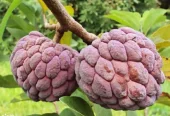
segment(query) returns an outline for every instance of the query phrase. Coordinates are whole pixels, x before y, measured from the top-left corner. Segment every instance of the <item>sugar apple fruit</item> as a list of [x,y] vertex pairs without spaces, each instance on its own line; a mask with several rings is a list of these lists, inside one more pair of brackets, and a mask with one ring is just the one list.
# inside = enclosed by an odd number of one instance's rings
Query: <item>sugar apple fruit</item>
[[62,96],[66,95],[70,95],[77,87],[77,85],[75,77],[75,72],[74,70],[76,58],[78,54],[76,51],[66,46],[58,44],[56,44],[39,32],[35,31],[32,31],[26,36],[20,39],[17,44],[11,56],[10,62],[11,64],[11,68],[15,79],[19,86],[21,86],[25,92],[27,92],[28,96],[32,99],[36,101],[42,100],[43,101],[50,101],[48,102],[56,101]]
[[161,70],[162,64],[162,60],[153,42],[141,33],[130,28],[126,27],[123,27],[119,29],[114,29],[109,32],[104,33],[101,38],[93,41],[92,44],[83,49],[80,53],[76,62],[75,70],[76,74],[76,79],[79,86],[87,95],[91,101],[100,105],[107,108],[111,108],[117,110],[134,110],[143,109],[153,104],[157,98],[161,95],[161,89],[160,84],[164,83],[165,77]]

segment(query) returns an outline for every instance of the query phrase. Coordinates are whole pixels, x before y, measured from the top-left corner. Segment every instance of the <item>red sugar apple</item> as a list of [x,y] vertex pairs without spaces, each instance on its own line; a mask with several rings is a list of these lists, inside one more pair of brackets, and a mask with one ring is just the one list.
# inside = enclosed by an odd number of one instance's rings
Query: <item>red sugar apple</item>
[[119,29],[114,29],[109,32],[104,33],[101,38],[93,41],[91,45],[88,46],[81,51],[76,62],[75,70],[76,74],[76,79],[79,86],[87,95],[92,102],[99,104],[104,107],[113,109],[118,110],[134,110],[143,109],[153,104],[157,98],[161,95],[161,89],[160,84],[164,83],[165,77],[161,70],[162,64],[162,60],[153,42],[141,33],[130,28],[126,27],[123,27]]
[[25,92],[27,92],[28,96],[32,99],[36,101],[42,100],[43,101],[56,101],[62,96],[66,95],[70,95],[77,87],[77,85],[75,77],[75,72],[74,70],[76,58],[78,54],[76,51],[66,46],[54,43],[49,39],[39,32],[35,31],[32,31],[26,36],[20,39],[17,44],[11,56],[10,62],[11,64],[11,68],[15,79],[19,86],[21,86]]

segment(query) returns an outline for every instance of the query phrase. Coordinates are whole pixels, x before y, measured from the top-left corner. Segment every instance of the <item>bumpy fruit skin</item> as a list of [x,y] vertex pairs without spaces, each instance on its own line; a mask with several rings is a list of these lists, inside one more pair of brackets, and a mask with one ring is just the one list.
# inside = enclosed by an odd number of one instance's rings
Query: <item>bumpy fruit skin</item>
[[78,54],[76,51],[66,46],[58,44],[56,44],[42,34],[36,31],[32,31],[26,36],[20,39],[17,44],[11,56],[10,62],[11,64],[11,68],[15,79],[19,86],[21,86],[25,92],[27,92],[28,96],[35,101],[40,101],[38,100],[53,102],[51,101],[56,101],[62,96],[66,95],[70,95],[77,87],[77,85],[75,77],[75,72],[74,70],[76,58]]
[[155,46],[152,41],[147,38],[141,33],[127,27],[123,27],[119,29],[114,29],[109,32],[104,33],[101,38],[93,41],[91,45],[88,46],[81,51],[77,61],[76,60],[76,65],[75,69],[76,73],[76,79],[80,88],[86,93],[90,100],[91,100],[95,103],[99,104],[104,107],[113,109],[118,110],[134,110],[143,109],[153,104],[158,97],[161,93],[161,89],[160,84],[164,83],[165,77],[161,69],[162,65],[162,61],[160,56],[156,50]]

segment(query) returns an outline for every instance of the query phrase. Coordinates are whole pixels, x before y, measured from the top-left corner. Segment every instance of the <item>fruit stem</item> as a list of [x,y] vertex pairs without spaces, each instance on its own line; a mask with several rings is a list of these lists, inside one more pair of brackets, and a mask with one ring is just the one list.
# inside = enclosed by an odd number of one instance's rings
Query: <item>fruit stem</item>
[[58,107],[56,103],[57,102],[53,102],[53,104],[55,108],[57,114],[59,114]]
[[51,30],[55,30],[56,26],[56,24],[49,24],[48,22],[45,14],[43,14],[43,17],[44,27]]
[[63,29],[65,30],[69,30],[81,38],[82,38],[85,43],[90,44],[91,44],[92,41],[98,38],[95,34],[87,32],[86,29],[83,28],[81,24],[80,24],[76,21],[69,15],[64,7],[59,0],[43,0],[44,2],[47,6],[52,12],[60,24]]
[[66,30],[59,24],[61,23],[57,23],[56,26],[55,30],[55,34],[53,38],[53,41],[57,43],[59,43],[61,38],[62,38],[63,35]]
[[145,108],[144,111],[144,116],[148,116],[148,108]]
[[45,14],[43,14],[44,27],[47,29],[54,30],[55,30],[55,34],[53,38],[53,41],[57,43],[59,43],[61,38],[62,38],[63,35],[66,30],[63,29],[60,25],[60,23],[54,24],[49,24],[48,22]]

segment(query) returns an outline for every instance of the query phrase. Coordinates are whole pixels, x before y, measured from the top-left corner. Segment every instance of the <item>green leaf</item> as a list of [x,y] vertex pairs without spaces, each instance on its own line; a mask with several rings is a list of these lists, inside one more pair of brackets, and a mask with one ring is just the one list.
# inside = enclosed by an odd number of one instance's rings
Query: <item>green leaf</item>
[[167,47],[164,49],[160,52],[159,52],[161,56],[166,58],[170,58],[170,47]]
[[21,116],[25,116],[35,114],[42,114],[51,113],[55,113],[55,108],[53,104],[48,102],[44,102],[38,101],[40,102],[35,102],[31,100],[23,101],[15,103],[11,103],[11,100],[14,98],[20,97],[20,94],[24,93],[22,92],[24,91],[20,88],[2,88],[0,87],[0,116],[3,116],[4,114],[5,113],[10,116],[10,115]]
[[66,6],[64,6],[66,10],[70,16],[74,16],[74,8],[70,5]]
[[[162,71],[163,71],[166,78],[166,79],[170,79],[170,66],[169,68],[170,64],[170,58],[166,57],[162,57],[163,67],[162,66]],[[168,52],[168,54],[169,54],[169,53]]]
[[112,113],[110,109],[107,109],[100,106],[101,105],[94,104],[93,108],[96,115],[97,116],[112,116]]
[[76,116],[72,110],[68,108],[65,108],[60,114],[60,116]]
[[[47,113],[43,114],[37,114],[27,115],[30,116],[60,116],[56,113]],[[68,116],[70,116],[69,114]]]
[[13,1],[10,6],[2,20],[1,24],[0,25],[0,42],[2,42],[3,38],[2,40],[3,33],[4,33],[7,22],[12,13],[13,10],[17,7],[18,7],[18,5],[23,1],[21,0],[13,0]]
[[69,46],[71,45],[72,37],[72,32],[68,31],[67,33],[66,31],[60,41],[61,44],[65,44]]
[[14,28],[8,28],[7,26],[7,31],[14,37],[18,39],[26,35],[27,33],[20,29]]
[[10,67],[10,65],[9,61],[2,61],[4,62],[0,62],[0,75],[3,76],[12,75]]
[[170,106],[170,94],[163,92],[156,102],[157,103],[163,104],[169,106]]
[[137,115],[136,111],[126,111],[126,116],[137,116]]
[[90,104],[90,102],[88,98],[84,92],[79,88],[77,89],[75,89],[77,90],[73,92],[71,96],[79,97],[83,99],[88,103]]
[[109,15],[105,15],[104,17],[111,19],[118,22],[119,23],[125,26],[128,26],[136,30],[140,30],[140,22],[139,22],[141,18],[141,15],[137,12],[120,11],[116,10],[112,10]]
[[160,38],[156,38],[158,39],[154,39],[153,41],[156,45],[157,50],[158,49],[168,47],[170,46],[170,40],[164,40]]
[[78,42],[73,39],[72,39],[71,43],[71,47],[74,48],[76,48],[78,46]]
[[31,100],[24,91],[23,93],[21,93],[16,97],[11,100],[11,103],[15,103],[24,101],[28,101]]
[[46,5],[43,1],[44,0],[38,0],[38,1],[41,6],[44,13],[48,11],[48,7]]
[[14,80],[13,75],[9,75],[3,76],[0,75],[0,87],[7,88],[15,88],[19,87],[15,81]]
[[165,25],[167,25],[166,20],[167,20],[166,16],[162,16],[155,22],[158,22],[154,24],[147,33],[147,34],[145,35],[149,37],[152,33],[153,35],[153,31],[154,32],[161,27]]
[[[18,16],[14,15],[11,15],[10,20],[10,22],[13,22],[13,26],[11,27],[17,27],[22,30],[26,33],[28,33],[33,30],[35,30],[35,27],[27,22],[22,18]],[[10,27],[9,24],[8,27]]]
[[148,33],[151,29],[151,28],[153,29],[158,26],[162,23],[166,21],[166,16],[164,15],[167,11],[168,10],[160,9],[152,9],[148,11],[145,11],[142,17],[141,16],[138,12],[121,11],[116,10],[112,10],[109,15],[105,15],[104,17],[111,19],[118,22],[119,23],[123,26],[128,26],[134,29],[142,32],[146,35],[148,34]]
[[35,24],[35,17],[36,19],[35,15],[35,11],[33,7],[25,2],[26,3],[21,3],[19,6],[19,8],[24,14],[29,21],[33,24]]
[[170,30],[170,24],[165,26],[164,26],[155,31],[151,36],[151,38],[156,39],[156,38],[160,38],[165,40],[169,40],[170,38],[170,34],[168,30]]
[[166,19],[164,15],[167,11],[168,10],[160,9],[152,9],[148,11],[145,11],[143,15],[141,20],[142,26],[142,32],[143,30],[144,34],[147,34],[151,27],[158,23],[165,21],[165,19]]
[[83,39],[78,38],[77,43],[78,41],[78,44],[77,48],[79,51],[87,46],[87,44],[86,44],[81,40]]
[[170,46],[170,35],[169,31],[166,30],[170,30],[170,25],[165,25],[167,26],[164,26],[160,28],[153,33],[150,38],[151,38],[154,43],[156,44],[157,48],[164,48]]
[[69,106],[70,108],[83,116],[94,116],[92,109],[88,103],[86,101],[79,97],[74,97],[64,96],[66,97],[61,97],[60,100],[61,101]]
[[8,55],[4,55],[0,50],[0,62],[7,61],[9,61],[9,56]]

